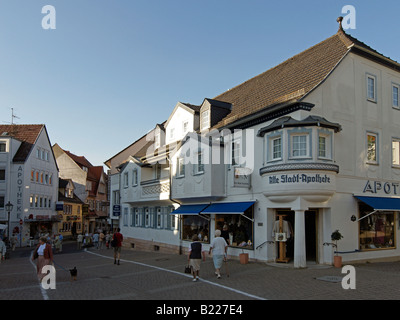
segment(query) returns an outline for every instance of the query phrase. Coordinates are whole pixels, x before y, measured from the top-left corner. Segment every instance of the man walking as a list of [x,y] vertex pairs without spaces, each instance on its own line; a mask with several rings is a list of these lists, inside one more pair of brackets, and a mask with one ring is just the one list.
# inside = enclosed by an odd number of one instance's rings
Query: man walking
[[123,236],[120,232],[120,228],[117,228],[116,232],[114,233],[112,242],[114,242],[114,246],[113,244],[114,250],[114,264],[120,265],[120,258]]

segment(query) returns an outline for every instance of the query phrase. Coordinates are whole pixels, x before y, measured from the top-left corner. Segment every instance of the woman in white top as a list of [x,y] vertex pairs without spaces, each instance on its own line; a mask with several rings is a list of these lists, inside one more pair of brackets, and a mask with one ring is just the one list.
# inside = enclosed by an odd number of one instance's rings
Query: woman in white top
[[215,273],[217,276],[217,278],[221,278],[220,271],[223,262],[226,255],[227,250],[228,246],[225,240],[221,235],[221,231],[217,229],[215,232],[215,237],[212,241],[210,247],[209,254],[213,253],[213,259],[214,265],[216,270]]

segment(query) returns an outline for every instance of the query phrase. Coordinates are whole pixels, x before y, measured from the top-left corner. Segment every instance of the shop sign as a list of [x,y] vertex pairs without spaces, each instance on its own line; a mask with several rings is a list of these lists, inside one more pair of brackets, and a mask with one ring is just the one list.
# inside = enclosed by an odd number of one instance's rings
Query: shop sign
[[19,166],[17,170],[17,178],[15,182],[16,182],[17,191],[16,194],[17,204],[16,209],[17,217],[19,217],[21,216],[23,211],[22,207],[23,203],[23,167],[21,166]]
[[249,188],[251,187],[251,169],[247,168],[243,168],[237,167],[239,168],[234,168],[234,187],[238,187]]
[[379,193],[383,193],[382,192],[388,195],[391,194],[395,195],[399,194],[399,183],[397,182],[388,182],[374,181],[370,181],[368,180],[363,190],[363,193],[372,193],[374,194]]
[[65,210],[63,208],[64,202],[62,201],[58,202],[56,202],[56,211],[61,211]]
[[113,205],[113,215],[116,216],[120,216],[121,213],[121,209],[120,205]]
[[330,184],[331,182],[331,178],[325,174],[326,175],[316,174],[285,174],[278,176],[279,175],[274,175],[269,177],[269,184],[290,184],[303,183],[310,184],[308,183]]

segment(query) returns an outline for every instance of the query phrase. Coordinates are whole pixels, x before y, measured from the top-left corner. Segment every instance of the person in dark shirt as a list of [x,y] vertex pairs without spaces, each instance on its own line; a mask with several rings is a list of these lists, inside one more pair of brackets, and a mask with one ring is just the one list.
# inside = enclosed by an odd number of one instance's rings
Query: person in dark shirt
[[195,282],[199,280],[199,275],[201,260],[205,261],[205,253],[203,250],[202,244],[199,240],[197,234],[195,234],[192,238],[193,242],[189,244],[189,249],[188,260],[189,264],[192,268],[193,281]]

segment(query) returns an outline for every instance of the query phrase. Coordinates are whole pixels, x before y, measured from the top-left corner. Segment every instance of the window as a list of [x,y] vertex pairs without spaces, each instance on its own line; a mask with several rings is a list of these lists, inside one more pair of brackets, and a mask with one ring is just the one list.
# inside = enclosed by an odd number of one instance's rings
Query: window
[[188,121],[184,121],[183,124],[183,133],[187,133],[189,130],[189,125]]
[[6,143],[2,142],[0,142],[0,152],[6,152]]
[[119,205],[120,203],[120,194],[119,190],[114,191],[112,192],[113,198],[112,196],[113,205]]
[[[176,216],[172,214],[170,214],[171,224],[171,228],[172,230],[176,229]],[[173,212],[175,210],[173,206],[171,209],[170,207],[170,212]]]
[[193,235],[197,234],[199,236],[199,240],[203,242],[209,243],[210,236],[209,229],[209,220],[206,219],[197,215],[182,215],[182,239],[190,241],[192,240]]
[[38,148],[36,150],[36,156],[39,160],[41,155],[41,150]]
[[392,139],[392,165],[395,166],[400,166],[400,139]]
[[34,196],[32,195],[30,195],[30,208],[33,208],[34,206]]
[[0,209],[4,209],[5,207],[5,197],[0,195]]
[[184,177],[185,175],[185,169],[184,158],[178,158],[177,161],[177,176],[180,177]]
[[399,85],[393,84],[392,87],[392,106],[395,108],[400,108],[399,95],[400,87]]
[[162,228],[162,219],[161,208],[157,208],[156,211],[156,218],[157,228],[160,228],[158,229]]
[[123,224],[124,226],[128,226],[128,208],[125,207],[124,209],[123,220]]
[[155,149],[159,148],[161,144],[160,138],[160,134],[159,132],[155,134],[155,138],[154,147]]
[[5,181],[5,169],[0,169],[0,181]]
[[174,136],[175,128],[171,128],[170,131],[170,135],[169,139],[172,140],[174,139]]
[[33,170],[31,170],[31,181],[34,181],[35,171]]
[[132,184],[133,186],[137,186],[138,184],[138,172],[135,168],[132,172]]
[[377,101],[376,94],[376,77],[372,75],[367,75],[367,99],[370,101],[376,102]]
[[123,176],[124,181],[123,179],[124,187],[125,188],[129,187],[128,186],[128,177],[129,179],[128,174],[128,172],[124,173],[124,178]]
[[232,160],[231,162],[232,166],[239,165],[240,165],[240,155],[241,151],[240,140],[238,139],[234,139],[236,140],[232,141]]
[[360,205],[359,209],[360,215],[359,236],[360,250],[375,250],[393,248],[395,247],[395,243],[394,234],[395,227],[394,212],[377,212],[369,215],[367,215],[373,211],[373,208],[365,205]]
[[145,211],[145,227],[149,227],[150,225],[150,213],[148,208],[146,208]]
[[201,115],[201,130],[208,129],[210,127],[209,110],[205,110],[207,111],[203,111]]
[[157,163],[156,163],[153,168],[154,174],[154,179],[159,180],[161,177],[161,164]]
[[39,202],[38,196],[36,194],[35,196],[35,208],[38,208]]
[[307,140],[308,135],[293,135],[292,138],[292,151],[291,156],[294,157],[304,157],[308,155]]
[[273,138],[272,141],[272,153],[271,151],[272,156],[272,160],[277,160],[282,158],[282,144],[281,137],[277,137],[279,138]]
[[194,164],[194,172],[195,174],[199,174],[204,172],[204,163],[203,154],[202,152],[198,152],[196,157],[197,163]]
[[369,133],[367,135],[367,161],[368,163],[377,164],[378,162],[378,155],[377,134]]

